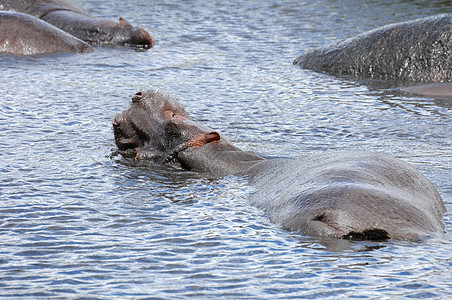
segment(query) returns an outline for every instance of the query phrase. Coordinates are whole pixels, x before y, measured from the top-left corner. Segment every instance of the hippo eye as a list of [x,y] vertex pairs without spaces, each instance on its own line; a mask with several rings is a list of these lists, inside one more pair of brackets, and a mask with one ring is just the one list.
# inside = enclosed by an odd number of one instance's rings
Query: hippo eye
[[171,120],[176,115],[173,111],[169,110],[166,110],[164,113],[165,118],[169,120]]

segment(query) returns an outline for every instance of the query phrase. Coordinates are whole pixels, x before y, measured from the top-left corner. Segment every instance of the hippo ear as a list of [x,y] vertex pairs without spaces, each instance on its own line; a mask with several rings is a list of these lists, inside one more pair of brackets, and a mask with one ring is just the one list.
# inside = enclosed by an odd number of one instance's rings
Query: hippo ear
[[130,27],[131,29],[132,25],[131,24],[121,17],[119,19],[119,23],[120,25],[126,27]]
[[132,102],[139,102],[143,100],[145,96],[144,95],[142,92],[137,92],[132,98]]
[[190,147],[197,148],[209,143],[214,142],[220,141],[221,137],[219,133],[214,131],[213,132],[207,133],[200,133],[196,135],[193,139],[188,142],[187,146]]
[[204,134],[204,138],[205,144],[212,142],[219,141],[220,141],[221,138],[219,133],[215,131],[212,132]]

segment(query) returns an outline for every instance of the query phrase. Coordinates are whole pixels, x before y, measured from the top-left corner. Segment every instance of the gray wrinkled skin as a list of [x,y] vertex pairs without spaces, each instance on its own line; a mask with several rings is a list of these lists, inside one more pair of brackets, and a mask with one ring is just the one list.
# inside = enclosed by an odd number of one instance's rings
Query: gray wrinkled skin
[[110,21],[96,19],[80,6],[69,0],[0,0],[0,5],[5,9],[30,14],[51,24],[74,36],[91,44],[100,44],[127,45],[148,48],[152,47],[155,43],[150,36],[148,32],[140,28],[135,28],[121,18],[118,23]]
[[[147,159],[162,163],[176,163],[185,169],[206,173],[210,176],[240,175],[250,177],[250,183],[256,187],[256,193],[251,196],[251,203],[267,212],[272,221],[291,231],[299,231],[310,235],[343,238],[370,239],[416,239],[445,231],[442,217],[445,211],[445,206],[438,192],[431,182],[419,172],[401,160],[383,154],[363,152],[337,152],[314,155],[301,159],[276,159],[266,160],[259,156],[239,149],[223,136],[209,128],[190,120],[180,104],[174,99],[155,92],[139,92],[134,97],[130,107],[115,117],[113,124],[116,144],[120,150],[132,150],[136,159]],[[142,155],[142,153],[151,153],[154,155]]]
[[325,72],[336,75],[349,75],[359,77],[382,79],[399,79],[404,81],[427,82],[443,82],[452,81],[452,13],[418,19],[411,21],[387,25],[351,38],[305,53],[297,58],[293,63],[304,68],[320,72]]
[[27,14],[12,12],[6,12],[0,11],[0,42],[0,53],[7,53],[19,55],[28,55],[43,54],[59,52],[71,52],[78,53],[94,51],[87,43],[37,18]]

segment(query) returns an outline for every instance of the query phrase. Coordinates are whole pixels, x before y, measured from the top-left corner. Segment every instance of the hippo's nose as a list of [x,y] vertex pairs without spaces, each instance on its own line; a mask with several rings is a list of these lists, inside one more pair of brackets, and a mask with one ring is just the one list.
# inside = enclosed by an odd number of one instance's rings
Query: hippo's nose
[[148,49],[152,47],[156,44],[156,42],[150,35],[146,30],[140,28],[136,28],[132,34],[132,44],[143,47],[143,48]]
[[156,45],[156,41],[153,39],[152,38],[148,32],[142,29],[139,29],[140,33],[143,35],[145,42],[145,48],[150,48]]

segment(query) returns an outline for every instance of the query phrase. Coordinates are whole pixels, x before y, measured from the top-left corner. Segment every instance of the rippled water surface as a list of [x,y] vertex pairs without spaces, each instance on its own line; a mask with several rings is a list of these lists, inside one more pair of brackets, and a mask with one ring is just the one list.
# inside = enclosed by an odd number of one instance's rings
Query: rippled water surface
[[[450,1],[100,1],[79,0],[80,4],[95,15],[112,19],[120,16],[148,30],[159,43],[154,49],[143,52],[128,48],[96,48],[92,54],[60,54],[28,57],[0,56],[0,297],[5,298],[165,298],[203,297],[240,298],[447,298],[452,296],[452,183],[452,101],[408,96],[394,90],[395,83],[354,81],[300,69],[291,63],[303,51],[389,23],[452,11]],[[418,242],[363,242],[313,238],[285,231],[270,221],[263,212],[249,205],[248,198],[252,191],[244,178],[230,177],[212,180],[199,175],[163,167],[130,163],[112,154],[115,150],[111,122],[115,114],[125,109],[135,91],[157,89],[179,98],[193,118],[221,131],[240,147],[267,157],[296,157],[315,152],[359,149],[385,152],[412,163],[437,186],[446,204],[445,221],[448,233]]]

